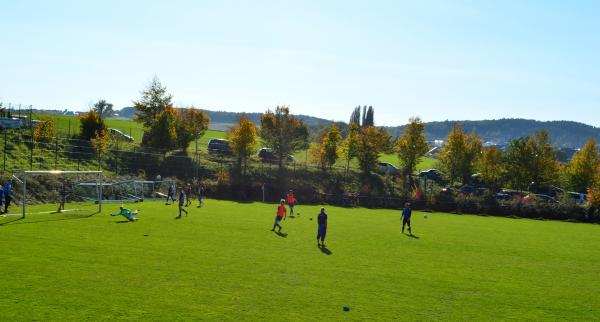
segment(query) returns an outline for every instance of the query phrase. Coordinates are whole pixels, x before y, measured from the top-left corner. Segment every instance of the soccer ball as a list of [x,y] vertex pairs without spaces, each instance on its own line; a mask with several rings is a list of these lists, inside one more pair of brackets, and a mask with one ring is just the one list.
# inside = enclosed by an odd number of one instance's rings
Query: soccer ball
[[424,219],[427,219],[429,217],[426,215],[424,215]]
[[312,217],[308,219],[312,221],[314,219]]

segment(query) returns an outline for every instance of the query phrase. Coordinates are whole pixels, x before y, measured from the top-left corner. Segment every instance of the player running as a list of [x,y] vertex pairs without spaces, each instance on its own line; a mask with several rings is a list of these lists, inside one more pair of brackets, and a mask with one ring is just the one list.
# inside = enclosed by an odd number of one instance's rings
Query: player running
[[411,206],[410,203],[405,203],[405,206],[402,211],[402,222],[403,220],[402,227],[402,233],[404,233],[405,225],[408,225],[408,231],[410,235],[412,235],[411,228],[411,224],[410,220],[412,213],[412,211],[410,207]]
[[120,209],[119,213],[113,214],[110,215],[113,216],[118,216],[120,215],[126,218],[130,221],[133,222],[138,220],[138,218],[136,218],[133,216],[139,213],[139,210],[133,211],[130,210],[121,206],[118,208]]
[[327,228],[327,215],[325,212],[325,208],[321,208],[320,214],[318,215],[317,220],[318,224],[317,241],[318,247],[325,247],[324,241],[325,241],[326,234]]
[[285,200],[281,199],[280,203],[277,210],[277,214],[275,218],[275,222],[272,230],[270,231],[275,231],[276,226],[277,227],[279,228],[279,232],[281,232],[282,227],[280,224],[281,220],[285,220],[286,214]]
[[180,191],[179,196],[179,215],[175,218],[178,219],[182,217],[182,212],[186,212],[185,213],[187,217],[188,213],[187,210],[184,209],[185,197],[184,189],[180,187],[179,190]]
[[290,209],[290,216],[294,217],[294,207],[297,201],[293,192],[293,190],[289,190],[289,192],[286,197],[287,198],[287,202]]

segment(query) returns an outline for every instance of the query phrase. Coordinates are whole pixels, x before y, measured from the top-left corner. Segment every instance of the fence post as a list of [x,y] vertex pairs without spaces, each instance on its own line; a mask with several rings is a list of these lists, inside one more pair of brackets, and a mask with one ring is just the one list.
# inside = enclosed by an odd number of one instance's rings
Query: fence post
[[55,158],[54,169],[57,169],[58,153],[58,134],[56,135],[55,150]]

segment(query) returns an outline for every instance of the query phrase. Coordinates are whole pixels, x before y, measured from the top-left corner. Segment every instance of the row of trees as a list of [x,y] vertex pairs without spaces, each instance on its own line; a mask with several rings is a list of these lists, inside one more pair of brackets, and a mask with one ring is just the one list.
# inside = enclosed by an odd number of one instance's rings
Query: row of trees
[[[262,115],[259,128],[248,117],[241,117],[236,125],[230,129],[228,136],[240,169],[245,173],[250,156],[255,153],[259,142],[271,148],[281,170],[288,157],[298,151],[308,149],[311,160],[319,164],[323,171],[330,169],[342,158],[347,168],[355,158],[362,173],[367,176],[376,170],[379,157],[384,153],[396,153],[402,170],[408,182],[412,184],[412,176],[418,164],[430,148],[425,139],[425,124],[418,118],[411,118],[400,136],[394,140],[387,131],[374,125],[374,109],[370,106],[356,107],[352,113],[345,138],[335,123],[317,136],[315,143],[309,145],[309,129],[303,121],[292,115],[287,106],[277,106],[274,111],[269,110]],[[537,189],[560,183],[576,191],[585,191],[600,184],[600,159],[596,142],[591,139],[569,164],[563,167],[556,159],[556,152],[550,141],[548,132],[542,130],[532,135],[513,140],[505,153],[491,146],[484,149],[480,136],[465,133],[461,126],[455,126],[448,135],[447,140],[439,155],[439,164],[451,183],[469,183],[474,173],[479,173],[481,181],[494,190],[506,186],[520,190]],[[186,150],[191,141],[196,140],[207,130],[210,120],[204,112],[194,108],[180,109],[173,106],[172,97],[158,79],[154,78],[133,106],[138,111],[134,119],[145,127],[142,145],[165,150],[178,149]],[[107,145],[108,133],[104,120],[112,111],[112,104],[100,100],[89,113],[80,116],[82,138],[90,140],[98,147]]]
[[548,132],[544,130],[539,131],[532,135],[513,140],[508,146],[506,152],[502,152],[495,147],[488,147],[484,148],[480,137],[473,134],[465,134],[461,126],[455,126],[448,136],[447,143],[442,149],[439,156],[440,164],[451,182],[469,183],[473,173],[479,173],[479,179],[494,191],[504,186],[520,190],[540,191],[553,185],[560,185],[574,191],[583,192],[600,185],[600,160],[597,143],[594,139],[590,139],[580,151],[576,153],[570,163],[563,165],[556,160],[557,153],[550,140]]

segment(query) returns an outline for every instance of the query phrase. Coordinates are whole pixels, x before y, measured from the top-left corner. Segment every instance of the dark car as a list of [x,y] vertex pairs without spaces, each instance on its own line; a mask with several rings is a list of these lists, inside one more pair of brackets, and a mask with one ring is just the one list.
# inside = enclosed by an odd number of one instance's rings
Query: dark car
[[208,143],[208,152],[211,153],[227,155],[231,155],[232,151],[228,140],[220,139],[210,139]]
[[[268,148],[261,148],[258,153],[258,155],[261,160],[261,161],[266,162],[274,163],[278,162],[278,157],[273,153],[272,149]],[[289,163],[293,163],[295,160],[293,156],[289,155],[288,155],[285,161],[285,162]]]
[[378,162],[378,173],[382,175],[396,175],[399,173],[399,169],[395,166],[389,163],[384,162],[380,162],[379,164]]
[[539,201],[555,204],[559,204],[560,202],[553,197],[545,194],[536,194],[534,195]]
[[436,169],[428,169],[430,170],[422,171],[419,173],[419,177],[428,179],[433,181],[439,184],[445,185],[447,182],[444,178],[444,174],[440,171]]

